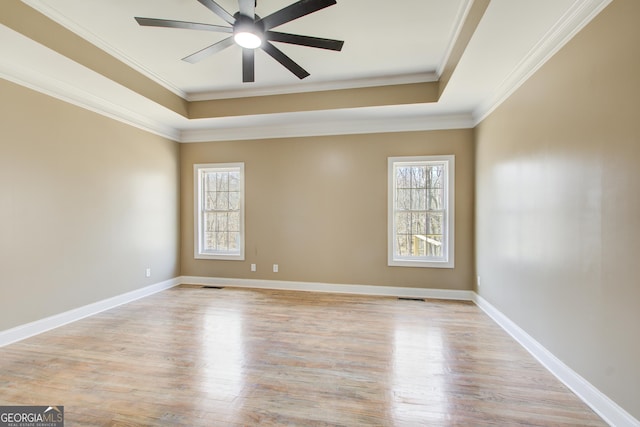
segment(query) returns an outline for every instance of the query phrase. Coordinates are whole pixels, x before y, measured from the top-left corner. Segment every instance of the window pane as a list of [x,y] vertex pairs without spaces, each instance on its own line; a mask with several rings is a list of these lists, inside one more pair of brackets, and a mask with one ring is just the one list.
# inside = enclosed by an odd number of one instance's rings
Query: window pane
[[443,254],[442,235],[436,236],[427,236],[426,243],[426,256],[442,256]]
[[207,232],[205,233],[204,246],[204,250],[207,251],[211,251],[216,249],[216,238],[215,240],[216,233],[214,232]]
[[419,189],[411,190],[411,210],[426,210],[426,190]]
[[229,233],[228,234],[228,246],[229,250],[235,252],[239,251],[240,247],[240,233],[238,232],[231,232]]
[[396,170],[396,188],[411,188],[411,167],[397,167]]
[[426,234],[427,230],[426,225],[427,220],[427,216],[426,212],[413,212],[412,215],[411,234],[416,235],[422,235]]
[[205,230],[207,232],[212,232],[216,231],[217,227],[217,214],[212,212],[206,212],[205,214],[204,212]]
[[396,208],[398,210],[411,210],[411,190],[407,189],[397,189]]
[[238,212],[229,212],[228,214],[228,218],[227,231],[231,231],[238,232],[240,231],[240,213]]
[[227,172],[219,172],[217,173],[216,190],[219,191],[224,191],[224,192],[228,191],[229,187],[228,183],[229,181],[229,173]]
[[431,213],[428,217],[428,234],[433,235],[442,235],[443,231],[443,213]]
[[440,189],[431,189],[427,191],[429,192],[427,210],[440,210],[444,209],[444,190]]
[[428,188],[444,188],[444,165],[438,165],[436,166],[431,166],[427,169],[429,169],[429,177]]
[[397,254],[400,256],[407,256],[411,254],[410,249],[410,235],[406,235],[402,234],[404,235],[398,235],[396,236],[397,246]]
[[214,191],[206,191],[205,194],[205,204],[204,209],[207,210],[214,210],[216,205],[216,194],[218,194]]
[[215,191],[216,189],[216,173],[205,173],[204,176],[204,189],[206,192],[211,191]]
[[426,173],[427,167],[411,167],[412,175],[411,188],[426,188]]
[[240,206],[240,194],[238,191],[228,192],[228,209],[231,210],[239,210]]
[[218,192],[217,195],[215,210],[228,210],[229,208],[229,193],[227,192]]
[[411,213],[400,212],[395,214],[396,222],[396,234],[411,234]]
[[217,249],[221,251],[227,251],[228,249],[228,245],[227,234],[229,233],[223,232],[217,232],[216,235],[216,241]]
[[412,256],[426,256],[426,235],[412,235]]
[[217,220],[217,226],[216,231],[228,231],[228,218],[227,220],[228,214],[225,212],[218,212],[217,214],[216,212]]
[[240,173],[236,171],[237,172],[229,172],[229,183],[228,190],[233,192],[237,192],[240,191]]

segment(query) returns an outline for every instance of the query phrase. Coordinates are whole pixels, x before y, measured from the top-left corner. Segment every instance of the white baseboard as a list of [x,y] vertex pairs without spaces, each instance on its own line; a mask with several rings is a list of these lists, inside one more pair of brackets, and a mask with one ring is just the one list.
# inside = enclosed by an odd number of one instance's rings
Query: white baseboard
[[279,281],[250,279],[218,278],[190,276],[181,276],[182,284],[188,284],[222,286],[245,288],[252,288],[282,290],[303,291],[344,294],[403,297],[474,301],[474,291],[399,287],[345,284],[333,284],[310,282]]
[[74,309],[42,319],[22,325],[16,327],[8,330],[0,331],[0,347],[14,343],[75,321],[82,319],[133,301],[173,287],[180,284],[182,280],[179,277],[172,279],[119,295]]
[[579,398],[594,410],[608,424],[615,427],[640,427],[640,422],[577,373],[570,368],[527,333],[482,297],[474,293],[474,301],[477,305],[557,378],[576,394]]

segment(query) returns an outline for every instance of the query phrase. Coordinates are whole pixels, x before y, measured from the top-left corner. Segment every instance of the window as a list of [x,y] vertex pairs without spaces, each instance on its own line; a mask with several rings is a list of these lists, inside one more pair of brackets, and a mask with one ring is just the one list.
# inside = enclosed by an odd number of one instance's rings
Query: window
[[244,260],[244,163],[230,163],[228,164],[204,164],[194,165],[195,219],[195,258],[204,259]]
[[388,159],[388,203],[389,207],[388,218],[388,265],[396,266],[453,268],[454,264],[453,254],[454,218],[454,156],[422,156],[420,157],[393,157]]

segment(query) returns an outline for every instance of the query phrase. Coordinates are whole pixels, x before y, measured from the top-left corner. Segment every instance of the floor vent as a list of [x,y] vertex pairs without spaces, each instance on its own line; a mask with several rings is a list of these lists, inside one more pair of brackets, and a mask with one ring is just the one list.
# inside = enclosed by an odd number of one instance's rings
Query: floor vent
[[223,287],[217,286],[210,286],[206,285],[201,287],[204,289],[224,289]]
[[398,300],[413,301],[419,301],[424,302],[425,300],[421,298],[402,297],[398,297]]

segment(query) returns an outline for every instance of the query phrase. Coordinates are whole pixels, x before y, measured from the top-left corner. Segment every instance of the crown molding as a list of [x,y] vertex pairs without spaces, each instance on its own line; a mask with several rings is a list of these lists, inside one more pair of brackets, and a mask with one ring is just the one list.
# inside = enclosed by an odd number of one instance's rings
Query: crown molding
[[576,0],[563,16],[557,22],[526,55],[503,81],[491,97],[482,102],[473,112],[474,122],[474,127],[480,123],[508,98],[526,81],[609,4],[613,0]]
[[449,59],[466,21],[467,16],[473,4],[473,0],[465,0],[459,9],[455,19],[455,24],[452,30],[449,38],[449,42],[445,51],[445,53],[436,71],[437,76],[441,76]]
[[251,126],[234,126],[181,131],[180,141],[185,143],[261,139],[320,136],[417,131],[456,129],[467,129],[473,127],[473,119],[471,114],[425,115],[406,117],[401,116],[391,117],[363,117],[350,120],[345,110],[344,118],[331,117],[324,112],[312,113],[294,113],[283,115],[278,115],[268,122],[261,125]]
[[206,101],[210,100],[264,96],[337,90],[395,85],[421,83],[434,82],[438,81],[438,76],[435,71],[427,72],[362,78],[341,80],[324,82],[306,83],[294,86],[274,86],[261,88],[243,89],[236,89],[221,91],[209,91],[187,94],[186,101]]

